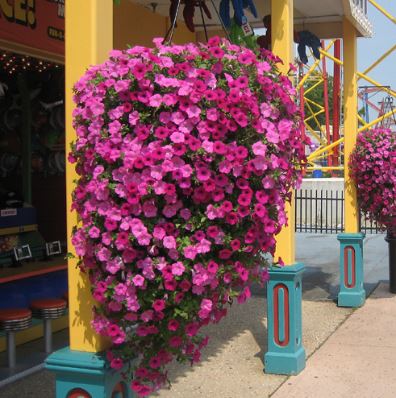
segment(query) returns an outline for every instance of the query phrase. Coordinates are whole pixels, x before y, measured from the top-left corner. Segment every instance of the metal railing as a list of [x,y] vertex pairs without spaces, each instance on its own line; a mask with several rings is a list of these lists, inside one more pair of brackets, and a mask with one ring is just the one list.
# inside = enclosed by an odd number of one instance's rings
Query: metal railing
[[367,0],[353,0],[353,3],[357,6],[361,8],[365,15],[366,13],[367,15]]
[[[308,190],[296,190],[294,196],[296,213],[295,220],[295,232],[324,233],[340,233],[344,231],[344,191]],[[369,222],[362,214],[361,219],[361,231],[367,233],[381,233],[380,229],[375,222]]]

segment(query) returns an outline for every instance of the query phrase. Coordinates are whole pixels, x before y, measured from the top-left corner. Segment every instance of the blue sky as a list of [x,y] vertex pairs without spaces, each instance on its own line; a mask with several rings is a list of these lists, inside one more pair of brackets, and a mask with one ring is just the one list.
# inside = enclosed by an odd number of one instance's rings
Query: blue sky
[[[358,39],[358,67],[359,71],[363,71],[385,52],[393,46],[396,42],[396,24],[394,24],[369,3],[368,16],[373,25],[374,34],[372,38],[362,38]],[[368,74],[372,78],[383,85],[390,85],[395,91],[396,87],[396,51],[390,55]],[[396,18],[396,0],[377,0],[376,2]],[[377,104],[384,96],[384,94],[377,94],[371,98],[373,103]],[[371,85],[362,79],[359,82],[359,86],[364,85]],[[377,115],[370,111],[370,119],[374,119]]]

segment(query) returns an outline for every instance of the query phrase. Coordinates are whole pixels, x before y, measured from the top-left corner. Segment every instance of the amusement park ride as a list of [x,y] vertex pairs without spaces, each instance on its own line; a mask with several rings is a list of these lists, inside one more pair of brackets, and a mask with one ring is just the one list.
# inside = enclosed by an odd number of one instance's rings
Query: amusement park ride
[[[309,165],[308,170],[315,170],[330,171],[333,177],[335,171],[344,169],[343,160],[343,144],[344,140],[342,107],[340,93],[341,93],[343,61],[341,59],[341,45],[340,40],[333,40],[325,47],[322,41],[321,61],[317,60],[310,68],[305,65],[299,65],[299,78],[297,86],[300,91],[300,106],[305,112],[304,124],[301,128],[309,135],[315,144],[311,146],[312,152],[308,155]],[[390,49],[384,52],[381,56],[362,72],[357,72],[358,82],[363,80],[371,84],[358,86],[358,98],[360,102],[360,109],[358,113],[358,119],[359,125],[358,132],[371,128],[385,128],[396,131],[396,108],[394,102],[396,91],[387,85],[383,85],[371,78],[368,74],[396,50],[396,43]],[[309,92],[313,90],[323,84],[323,104],[319,104],[310,99]],[[391,22],[396,25],[396,18],[389,13],[373,0],[367,0]],[[330,81],[326,63],[327,58],[333,62],[332,87],[328,86]],[[325,125],[319,123],[317,116],[321,114],[325,114]],[[315,130],[311,126],[310,120],[314,121],[316,125]],[[330,102],[329,93],[332,88],[333,99]],[[304,89],[309,81],[313,82],[308,89]],[[333,55],[328,51],[333,47]],[[333,116],[330,121],[331,112]]]

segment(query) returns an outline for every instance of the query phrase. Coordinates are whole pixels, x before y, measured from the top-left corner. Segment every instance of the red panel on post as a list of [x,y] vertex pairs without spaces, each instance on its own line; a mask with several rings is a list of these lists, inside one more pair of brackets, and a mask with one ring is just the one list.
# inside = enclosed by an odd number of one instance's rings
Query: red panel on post
[[68,393],[67,398],[92,398],[90,394],[84,390],[79,388],[75,389],[72,390],[72,391]]
[[122,398],[126,397],[126,393],[125,389],[126,387],[124,383],[120,382],[115,386],[113,391],[112,394],[112,398]]
[[[288,345],[290,337],[289,320],[289,292],[287,286],[283,284],[278,284],[273,291],[274,315],[274,339],[276,344],[283,347]],[[283,290],[284,298],[284,339],[280,341],[279,330],[279,298],[280,290]]]
[[[345,285],[347,288],[351,288],[355,287],[356,283],[356,266],[355,251],[353,247],[351,246],[346,246],[344,249],[344,277]],[[351,281],[349,284],[349,274],[348,270],[349,270],[348,264],[349,252],[351,252]]]

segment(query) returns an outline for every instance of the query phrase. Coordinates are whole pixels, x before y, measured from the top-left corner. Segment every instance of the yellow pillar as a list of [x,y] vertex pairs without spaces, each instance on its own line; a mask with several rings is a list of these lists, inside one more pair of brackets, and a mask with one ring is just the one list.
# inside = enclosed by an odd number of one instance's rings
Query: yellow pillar
[[338,294],[338,306],[355,308],[364,305],[366,293],[363,287],[364,278],[363,263],[363,248],[364,234],[359,233],[359,213],[357,202],[356,186],[350,178],[348,165],[351,153],[355,145],[358,131],[357,104],[357,35],[354,27],[345,17],[343,21],[344,91],[344,179],[345,201],[344,207],[345,219],[345,231],[336,237],[340,242],[340,290]]
[[343,45],[344,67],[344,154],[345,204],[345,233],[354,233],[359,232],[359,213],[357,204],[356,187],[350,178],[348,165],[351,152],[355,146],[358,128],[357,107],[358,107],[357,98],[357,37],[355,27],[344,17],[343,26]]
[[[293,0],[271,0],[271,20],[272,30],[271,34],[272,42],[272,51],[282,59],[284,64],[279,67],[283,73],[287,73],[289,69],[289,64],[293,62]],[[295,224],[295,212],[293,198],[291,204],[286,203],[286,210],[288,218],[288,226],[284,227],[277,237],[277,244],[276,259],[279,255],[287,265],[291,265],[295,263],[295,234],[294,230]]]
[[[104,61],[113,45],[113,0],[67,0],[66,5],[66,17],[65,21],[66,41],[65,53],[66,63],[65,73],[66,85],[66,151],[70,148],[70,143],[75,140],[75,132],[72,126],[72,113],[73,109],[72,88],[75,83],[84,73],[88,67]],[[82,275],[76,267],[76,262],[73,258],[68,260],[69,306],[70,349],[79,351],[96,352],[104,350],[106,342],[92,330],[91,325],[93,300],[90,291],[90,285],[88,279]],[[73,164],[67,163],[66,170],[67,216],[68,250],[73,253],[73,247],[71,241],[72,228],[77,224],[77,216],[75,212],[71,213],[71,194],[74,188],[73,180],[77,177]]]

